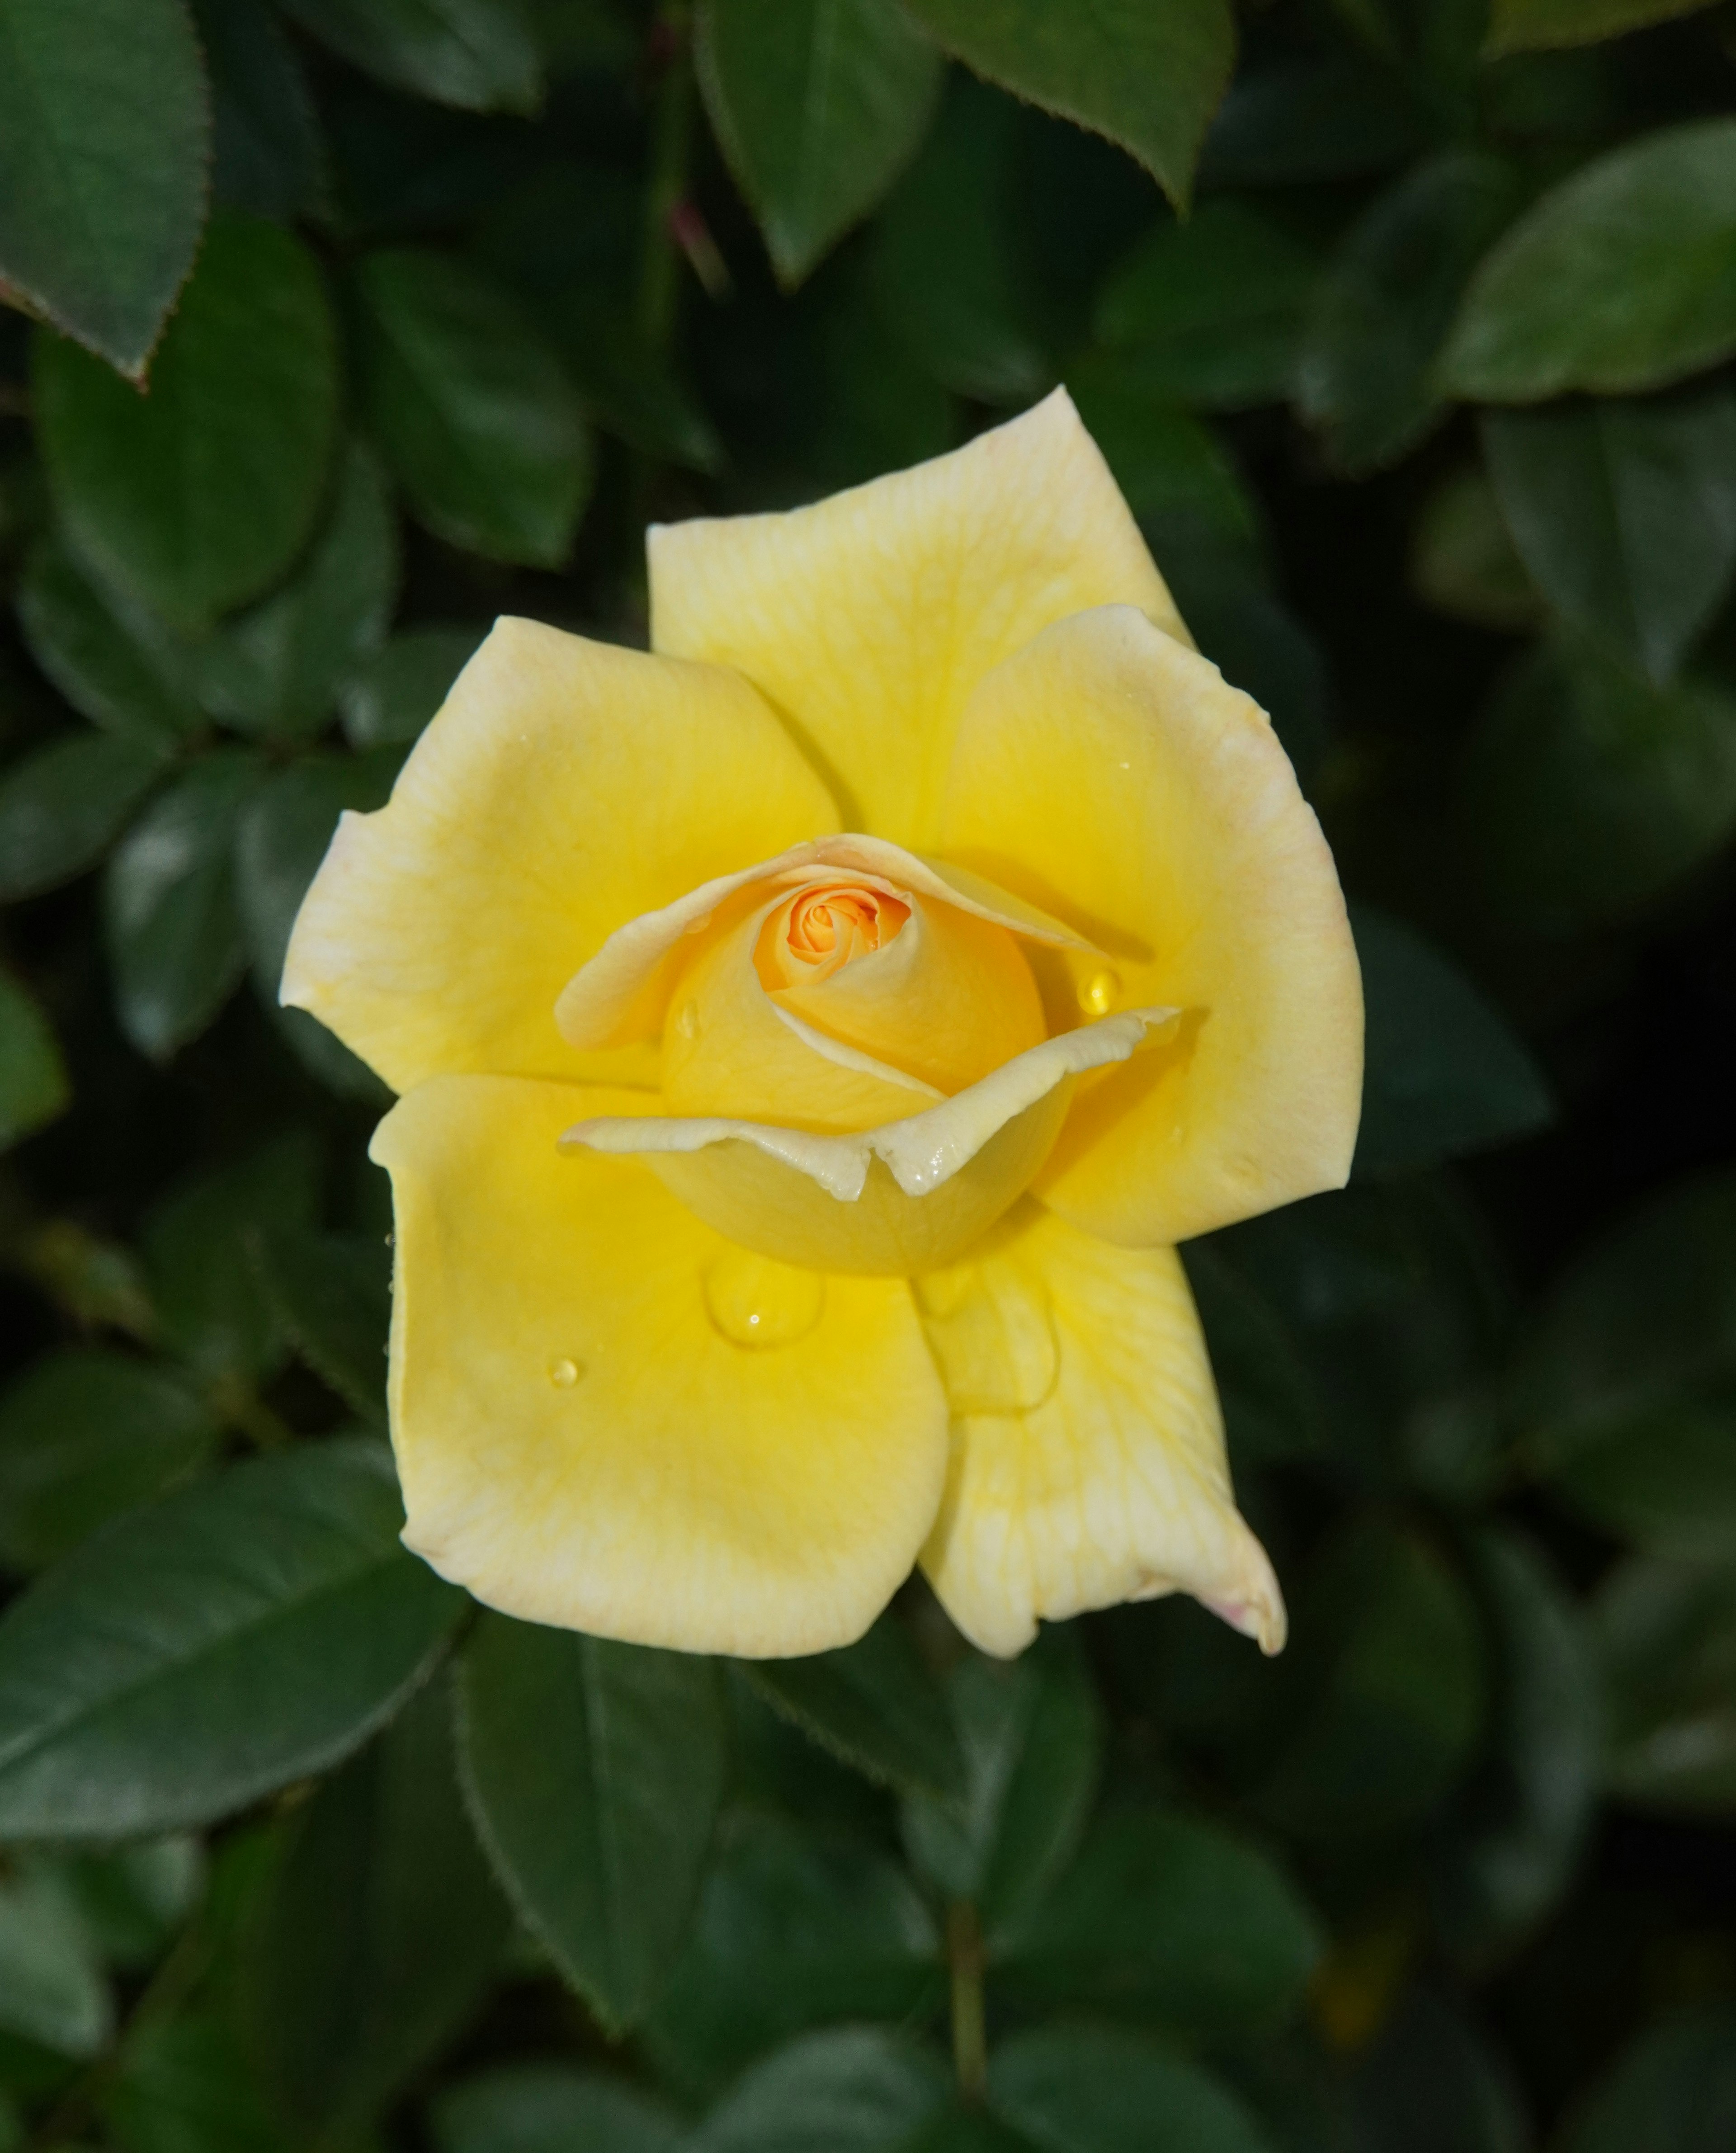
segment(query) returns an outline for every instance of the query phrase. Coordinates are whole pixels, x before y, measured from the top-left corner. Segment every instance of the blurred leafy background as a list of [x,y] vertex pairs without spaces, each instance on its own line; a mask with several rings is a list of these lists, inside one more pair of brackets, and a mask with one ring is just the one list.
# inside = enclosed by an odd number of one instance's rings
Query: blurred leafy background
[[[1736,8],[1635,0],[0,0],[0,1279],[7,1367],[0,1417],[0,2147],[164,2153],[1728,2153],[1736,2135]],[[273,1004],[288,924],[341,807],[377,804],[463,658],[502,609],[642,641],[646,519],[787,505],[941,451],[1061,381],[1072,389],[1208,654],[1270,708],[1341,861],[1367,980],[1369,1092],[1352,1185],[1187,1250],[1226,1401],[1237,1485],[1293,1601],[1295,1641],[1274,1666],[1185,1602],[1081,1620],[1006,1668],[967,1652],[918,1586],[852,1652],[750,1669],[606,1645],[484,1616],[404,1552],[381,1422],[389,1208],[363,1147],[384,1092],[318,1026]]]

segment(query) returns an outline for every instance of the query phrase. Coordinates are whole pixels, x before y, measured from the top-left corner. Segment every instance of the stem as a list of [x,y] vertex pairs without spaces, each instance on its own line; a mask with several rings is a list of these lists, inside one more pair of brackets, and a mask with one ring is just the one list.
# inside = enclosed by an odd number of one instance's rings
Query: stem
[[296,1441],[295,1432],[244,1381],[226,1377],[212,1385],[209,1395],[211,1407],[222,1423],[235,1429],[262,1452],[278,1448]]
[[673,339],[679,292],[680,257],[670,222],[686,191],[691,146],[694,85],[689,0],[661,0],[655,22],[656,49],[663,59],[663,73],[654,93],[651,171],[646,203],[639,303],[639,329],[648,349],[660,356],[667,354]]
[[955,2074],[961,2093],[970,2100],[981,2097],[986,2082],[986,2049],[982,1937],[975,1906],[965,1900],[950,1904],[946,1917],[946,1947],[950,1974],[952,2036]]

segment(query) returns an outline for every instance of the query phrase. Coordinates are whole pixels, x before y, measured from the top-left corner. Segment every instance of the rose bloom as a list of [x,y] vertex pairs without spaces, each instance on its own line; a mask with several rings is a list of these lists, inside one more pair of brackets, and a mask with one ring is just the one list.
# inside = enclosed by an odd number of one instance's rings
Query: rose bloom
[[412,1549],[486,1602],[526,1619],[657,1646],[760,1657],[814,1653],[856,1639],[918,1562],[959,1628],[989,1653],[1016,1654],[1043,1619],[1182,1590],[1275,1651],[1285,1621],[1271,1565],[1235,1507],[1214,1381],[1176,1243],[1346,1180],[1359,1112],[1362,1021],[1359,973],[1331,855],[1266,716],[1198,654],[1100,454],[1062,392],[955,453],[798,511],[652,529],[650,655],[504,618],[466,668],[378,813],[344,817],[295,925],[282,998],[318,1016],[401,1095],[372,1145],[393,1178],[396,1227],[389,1403]]

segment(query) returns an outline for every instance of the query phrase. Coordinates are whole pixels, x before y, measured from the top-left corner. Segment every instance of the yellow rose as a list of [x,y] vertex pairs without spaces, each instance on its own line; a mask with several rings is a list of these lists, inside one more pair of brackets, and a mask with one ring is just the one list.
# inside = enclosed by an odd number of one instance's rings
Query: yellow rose
[[1362,1036],[1360,980],[1331,855],[1265,715],[1198,655],[1102,458],[1063,393],[956,453],[795,512],[654,528],[649,537],[653,655],[503,619],[466,669],[378,814],[344,817],[295,926],[282,998],[318,1015],[402,1095],[373,1145],[395,1183],[396,1264],[389,1398],[412,1548],[486,1602],[528,1619],[660,1646],[759,1656],[812,1653],[856,1638],[919,1560],[960,1629],[990,1653],[1017,1652],[1042,1618],[1184,1590],[1275,1651],[1285,1617],[1270,1563],[1234,1506],[1210,1368],[1174,1243],[1345,1180],[1358,1117]]

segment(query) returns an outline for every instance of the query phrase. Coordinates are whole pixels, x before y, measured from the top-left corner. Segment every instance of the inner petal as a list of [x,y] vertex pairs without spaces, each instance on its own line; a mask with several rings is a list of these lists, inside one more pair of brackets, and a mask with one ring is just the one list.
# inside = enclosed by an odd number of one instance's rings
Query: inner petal
[[827,980],[844,966],[890,944],[909,918],[910,904],[897,896],[864,883],[837,882],[802,888],[765,923],[756,952],[756,966],[766,990]]

